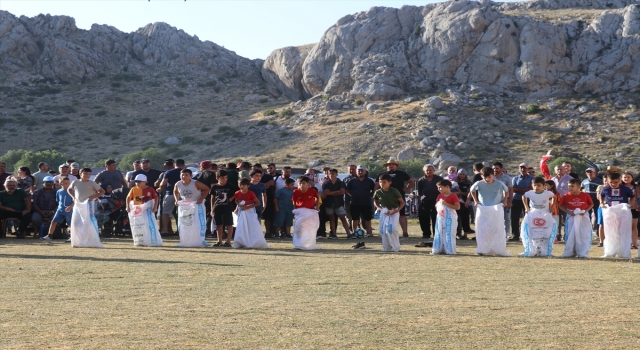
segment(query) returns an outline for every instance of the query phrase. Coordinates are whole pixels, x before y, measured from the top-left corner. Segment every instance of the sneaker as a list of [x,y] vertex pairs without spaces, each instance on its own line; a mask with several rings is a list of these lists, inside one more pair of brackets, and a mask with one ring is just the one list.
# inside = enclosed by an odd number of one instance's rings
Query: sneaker
[[351,249],[360,249],[365,248],[365,242],[359,242],[351,247],[353,248]]
[[513,237],[509,239],[508,240],[508,241],[513,242],[519,242],[520,240],[520,238],[518,237]]
[[40,240],[47,241],[45,242],[51,243],[53,242],[52,238],[48,235],[47,235],[43,237],[40,237]]
[[70,243],[71,242],[71,238],[70,238],[66,240],[65,243]]
[[317,240],[327,238],[324,236],[318,235],[316,238]]
[[405,233],[401,236],[404,238],[408,238],[409,236],[409,234],[407,233]]
[[470,233],[472,234],[476,232],[473,230],[469,230],[464,232],[467,234],[471,234]]
[[291,239],[293,238],[292,235],[288,234],[282,234],[281,237],[283,239]]
[[328,238],[331,239],[338,239],[336,235],[334,234],[330,234]]
[[351,234],[347,236],[347,239],[357,239],[357,236],[355,234]]

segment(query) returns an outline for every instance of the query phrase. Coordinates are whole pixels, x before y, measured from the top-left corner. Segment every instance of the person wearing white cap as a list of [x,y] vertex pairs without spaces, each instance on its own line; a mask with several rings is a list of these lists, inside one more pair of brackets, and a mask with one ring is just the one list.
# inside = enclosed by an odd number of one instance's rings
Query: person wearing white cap
[[155,200],[152,212],[156,214],[158,207],[158,195],[154,188],[150,186],[147,186],[147,177],[142,174],[138,174],[133,180],[135,187],[131,188],[127,197],[127,211],[130,211],[132,201],[134,205],[140,205],[145,203],[151,200]]
[[68,177],[71,183],[79,178],[71,174],[70,173],[70,166],[67,164],[61,164],[59,167],[59,174],[53,177],[55,183],[57,188],[59,189],[60,187],[59,183],[61,178]]
[[80,164],[76,162],[74,162],[70,164],[70,174],[74,176],[79,178],[80,176]]
[[532,184],[534,177],[528,174],[528,163],[521,163],[519,166],[519,175],[512,178],[513,194],[514,192],[511,210],[511,231],[513,236],[512,240],[519,240],[520,234],[520,216],[525,210],[523,201],[522,200],[523,195],[532,189]]

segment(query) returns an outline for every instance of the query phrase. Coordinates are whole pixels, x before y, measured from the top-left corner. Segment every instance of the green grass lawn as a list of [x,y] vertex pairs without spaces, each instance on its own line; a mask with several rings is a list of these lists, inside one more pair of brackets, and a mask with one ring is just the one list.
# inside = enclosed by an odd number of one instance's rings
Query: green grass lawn
[[[475,241],[458,241],[458,256],[430,256],[430,248],[415,248],[418,238],[403,239],[400,253],[381,253],[380,237],[366,239],[367,249],[352,251],[352,240],[321,241],[322,251],[293,251],[291,241],[270,241],[271,250],[234,250],[230,248],[176,248],[177,237],[165,238],[165,246],[158,248],[135,248],[130,239],[116,238],[104,240],[105,249],[74,249],[58,240],[50,245],[33,239],[19,240],[9,238],[0,240],[0,349],[47,348],[89,349],[152,348],[187,349],[215,348],[224,349],[293,349],[394,348],[398,349],[453,348],[632,348],[640,345],[637,304],[640,275],[638,260],[600,259],[602,248],[593,247],[590,260],[552,258],[490,257],[475,256]],[[508,249],[513,255],[522,252],[522,245],[509,243]],[[554,254],[559,257],[564,245],[555,245]]]

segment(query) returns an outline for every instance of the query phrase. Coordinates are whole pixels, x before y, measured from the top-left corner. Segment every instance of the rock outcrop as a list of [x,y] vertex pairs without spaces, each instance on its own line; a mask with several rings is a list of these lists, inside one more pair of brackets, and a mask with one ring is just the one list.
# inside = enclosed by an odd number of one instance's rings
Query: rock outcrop
[[0,11],[0,75],[9,76],[21,76],[35,73],[51,79],[70,82],[76,82],[94,78],[101,73],[126,71],[130,73],[142,73],[149,70],[159,69],[177,72],[196,72],[221,77],[235,77],[253,82],[261,82],[260,68],[263,61],[254,61],[244,58],[209,41],[200,41],[197,36],[192,36],[165,23],[156,23],[150,24],[132,33],[124,33],[111,26],[94,24],[90,30],[77,29],[73,17],[42,15],[31,18],[23,16],[18,18],[5,11]]
[[[297,53],[283,54],[291,48],[277,50],[268,58],[270,81],[279,81],[283,84],[272,84],[274,90],[290,98],[308,98],[319,94],[336,95],[348,92],[352,97],[370,100],[386,100],[407,94],[422,93],[451,86],[474,85],[493,92],[513,91],[526,93],[532,98],[565,94],[590,92],[600,94],[621,91],[636,92],[640,87],[640,5],[637,0],[544,0],[505,4],[501,3],[455,0],[421,7],[405,6],[399,9],[379,7],[344,17],[328,30],[306,56]],[[508,15],[500,11],[507,9],[557,9],[580,6],[605,10],[589,23],[579,20],[566,23],[553,24],[522,15]],[[286,63],[286,57],[292,57],[291,62]],[[272,69],[274,65],[287,68]]]

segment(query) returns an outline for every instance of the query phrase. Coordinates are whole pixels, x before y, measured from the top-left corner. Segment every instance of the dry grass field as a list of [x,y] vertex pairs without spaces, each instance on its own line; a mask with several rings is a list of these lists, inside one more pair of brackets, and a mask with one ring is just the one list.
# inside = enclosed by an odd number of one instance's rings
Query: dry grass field
[[[538,348],[632,348],[640,345],[637,304],[640,266],[637,260],[600,259],[602,248],[593,247],[590,260],[551,258],[504,258],[475,256],[475,241],[458,241],[458,256],[431,256],[429,248],[415,248],[418,238],[403,239],[401,253],[382,254],[380,238],[366,238],[367,249],[352,251],[352,240],[321,241],[322,251],[293,251],[291,241],[271,241],[271,250],[234,250],[230,248],[176,248],[177,237],[167,237],[162,248],[135,248],[129,238],[105,239],[105,249],[74,249],[60,241],[50,245],[31,239],[0,239],[0,262],[2,269],[0,288],[0,349],[83,349],[160,348],[183,349],[219,348],[224,349],[311,349]],[[515,255],[523,250],[521,244],[509,243],[509,251]],[[559,257],[564,246],[556,245],[553,253]],[[419,232],[414,225],[409,232]]]

